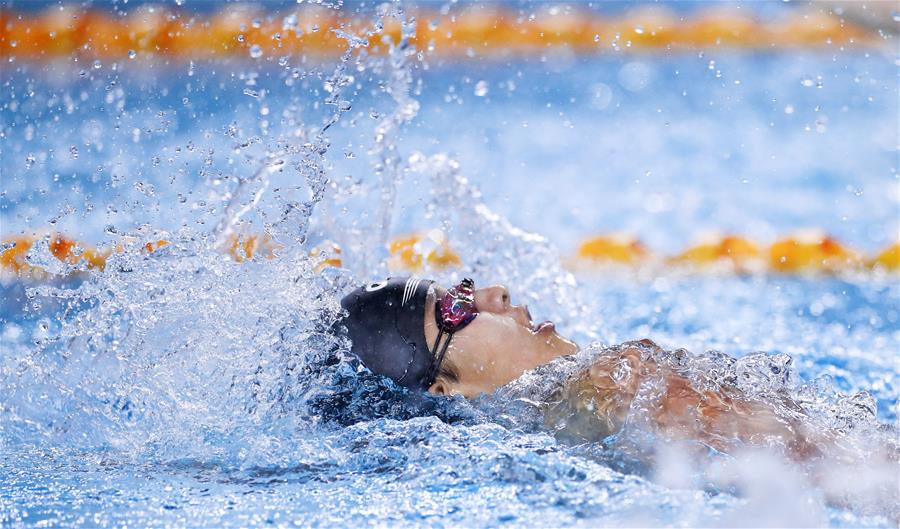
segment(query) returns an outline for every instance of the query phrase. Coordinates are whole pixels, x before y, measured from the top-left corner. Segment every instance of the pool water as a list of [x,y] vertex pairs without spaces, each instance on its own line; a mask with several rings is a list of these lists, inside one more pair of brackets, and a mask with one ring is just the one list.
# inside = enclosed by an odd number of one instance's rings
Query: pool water
[[[398,49],[387,59],[357,55],[345,63],[294,64],[292,58],[172,65],[128,59],[87,69],[54,63],[21,63],[5,69],[0,209],[4,234],[49,227],[98,244],[127,235],[142,241],[164,238],[173,243],[151,254],[134,249],[112,255],[105,272],[41,284],[5,283],[0,311],[0,519],[4,526],[460,526],[894,526],[896,464],[861,466],[834,479],[854,480],[859,494],[835,502],[808,467],[787,464],[771,453],[710,454],[694,464],[662,439],[651,457],[635,456],[633,438],[653,436],[638,426],[622,438],[593,443],[561,442],[516,407],[537,383],[531,379],[473,402],[405,394],[358,368],[329,327],[339,315],[338,296],[354,283],[387,274],[385,242],[397,234],[441,228],[464,261],[461,270],[423,270],[446,283],[467,273],[481,283],[501,282],[540,319],[549,318],[582,346],[586,357],[620,341],[649,337],[667,349],[718,350],[740,358],[759,350],[792,357],[785,390],[809,396],[827,421],[894,439],[896,425],[900,390],[900,286],[895,275],[740,275],[672,269],[567,271],[562,262],[585,237],[619,231],[634,234],[661,252],[675,252],[709,231],[741,234],[763,243],[801,229],[820,228],[868,254],[896,241],[900,206],[897,177],[898,111],[897,57],[888,50],[752,54],[730,51],[502,59],[486,57],[451,64]],[[278,259],[234,263],[214,248],[225,216],[247,233],[269,232],[284,246]],[[345,268],[318,271],[307,250],[327,239],[340,244]],[[28,258],[67,273],[39,243]],[[868,402],[875,415],[858,419],[847,411]],[[233,197],[254,205],[238,216],[228,206]]]

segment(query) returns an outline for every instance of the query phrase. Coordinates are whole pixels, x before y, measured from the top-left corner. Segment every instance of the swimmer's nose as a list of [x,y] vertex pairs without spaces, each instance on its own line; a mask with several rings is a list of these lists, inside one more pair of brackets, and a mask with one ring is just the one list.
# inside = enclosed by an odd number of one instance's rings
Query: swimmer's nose
[[499,285],[492,286],[476,290],[475,295],[475,306],[479,312],[505,313],[511,306],[509,293],[506,287]]

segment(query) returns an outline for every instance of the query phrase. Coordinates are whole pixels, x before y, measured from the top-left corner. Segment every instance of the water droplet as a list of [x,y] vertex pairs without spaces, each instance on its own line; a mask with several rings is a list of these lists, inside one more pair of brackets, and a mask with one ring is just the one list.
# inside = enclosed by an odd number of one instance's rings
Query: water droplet
[[296,33],[297,25],[297,17],[294,13],[283,18],[282,27],[283,30],[294,30]]
[[607,108],[611,101],[613,96],[611,88],[607,85],[603,83],[597,83],[591,87],[591,95],[590,106],[591,108],[601,110]]
[[137,52],[134,50],[130,50],[129,49],[128,54],[129,59],[135,59],[136,55],[137,57]]
[[815,82],[814,81],[811,77],[806,77],[802,79],[801,80],[801,85],[805,87],[810,87],[814,86]]
[[239,34],[237,37],[237,40],[240,42],[244,42],[245,38],[243,34]]
[[93,68],[96,69],[100,69],[102,66],[102,64],[100,60],[98,59],[93,62]]
[[260,58],[263,54],[262,48],[258,45],[254,45],[252,46],[251,46],[249,51],[251,58],[257,59]]
[[71,155],[72,159],[77,159],[78,157],[78,151],[76,146],[74,145],[72,145],[69,150],[70,150]]
[[789,115],[793,114],[795,110],[793,105],[786,105],[784,109],[784,113]]
[[593,39],[595,43],[599,43],[601,39],[600,35],[599,34],[595,34]]
[[487,82],[483,80],[481,80],[476,83],[474,90],[474,95],[478,97],[484,97],[488,94],[489,90],[489,86]]
[[642,34],[644,33],[644,29],[641,25],[637,25],[634,29],[634,32],[638,34]]

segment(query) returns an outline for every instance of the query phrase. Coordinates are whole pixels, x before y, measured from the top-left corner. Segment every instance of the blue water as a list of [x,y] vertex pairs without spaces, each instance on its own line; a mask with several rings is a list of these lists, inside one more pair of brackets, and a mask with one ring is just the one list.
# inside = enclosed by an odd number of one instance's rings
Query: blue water
[[[709,231],[736,232],[764,242],[799,229],[821,228],[860,250],[875,252],[895,241],[898,225],[896,141],[898,104],[897,69],[891,57],[877,52],[749,55],[716,51],[668,56],[617,55],[588,58],[565,57],[547,65],[539,60],[504,62],[486,57],[466,64],[432,64],[427,71],[414,67],[420,112],[403,133],[404,155],[447,153],[459,160],[465,173],[477,181],[488,203],[518,226],[545,235],[566,252],[587,236],[618,231],[633,233],[659,251],[678,251]],[[9,100],[1,114],[9,125],[3,147],[4,193],[0,207],[5,232],[47,225],[36,213],[43,208],[56,212],[68,203],[79,210],[58,220],[60,228],[96,241],[109,223],[127,228],[146,222],[160,229],[174,229],[198,210],[196,193],[218,192],[230,176],[250,177],[262,146],[304,123],[315,124],[331,107],[321,104],[327,65],[302,68],[304,78],[292,79],[293,63],[278,67],[276,58],[257,64],[169,66],[124,60],[97,70],[23,64],[10,77]],[[365,72],[352,92],[354,107],[330,137],[333,147],[328,157],[334,179],[366,179],[372,172],[368,155],[377,118],[389,112],[393,101],[370,85],[375,75]],[[403,195],[393,228],[399,233],[423,226],[421,211],[410,206],[428,190],[417,190],[414,181]],[[141,219],[98,206],[86,212],[83,203],[100,190],[100,197],[142,202]],[[141,181],[152,184],[155,196],[149,197],[132,186]],[[482,98],[474,94],[480,80],[489,88]],[[233,152],[235,146],[254,138],[262,141]],[[565,207],[545,207],[564,196]]]
[[[884,51],[838,51],[821,53],[612,55],[504,61],[480,56],[461,63],[412,60],[410,96],[418,102],[417,114],[384,142],[374,141],[376,127],[399,103],[381,89],[391,69],[356,71],[343,96],[353,105],[327,133],[330,144],[320,166],[331,182],[313,212],[304,246],[279,260],[233,264],[211,249],[207,235],[221,217],[236,177],[248,178],[278,141],[314,142],[316,130],[335,107],[323,103],[334,64],[278,64],[278,60],[167,65],[123,58],[114,65],[4,65],[0,216],[4,234],[52,226],[89,242],[115,241],[120,233],[175,242],[150,256],[134,251],[113,258],[107,272],[84,282],[62,281],[45,290],[13,281],[4,285],[0,329],[0,519],[4,526],[422,526],[780,525],[891,526],[878,509],[828,502],[800,469],[764,457],[712,459],[742,480],[737,487],[715,482],[713,469],[688,468],[686,482],[632,458],[622,444],[566,444],[488,399],[474,402],[404,395],[355,368],[325,326],[336,313],[337,294],[382,256],[375,224],[387,214],[391,235],[443,226],[478,282],[508,282],[514,298],[527,301],[536,317],[550,316],[583,346],[650,337],[666,348],[716,349],[739,357],[758,350],[792,355],[796,386],[829,375],[821,396],[825,400],[866,389],[875,398],[879,423],[896,423],[900,390],[900,287],[895,276],[731,276],[659,270],[645,274],[613,269],[567,277],[557,261],[588,235],[620,231],[636,234],[658,251],[678,251],[708,231],[738,232],[764,243],[801,228],[823,228],[853,248],[872,254],[896,240],[900,215],[897,175],[898,94],[896,57]],[[286,203],[306,200],[316,181],[288,165],[273,178],[258,208],[247,214],[248,230],[298,234],[278,221]],[[314,273],[302,250],[326,238],[341,243],[350,272]],[[417,167],[409,158],[418,152],[420,160],[443,153],[460,164],[455,174],[437,157]],[[476,195],[458,194],[454,174],[465,176]],[[464,208],[480,202],[509,224]],[[552,245],[533,241],[510,226],[543,235]],[[393,188],[394,204],[386,207],[381,190]],[[410,169],[391,174],[390,163]],[[372,166],[381,155],[388,169]]]

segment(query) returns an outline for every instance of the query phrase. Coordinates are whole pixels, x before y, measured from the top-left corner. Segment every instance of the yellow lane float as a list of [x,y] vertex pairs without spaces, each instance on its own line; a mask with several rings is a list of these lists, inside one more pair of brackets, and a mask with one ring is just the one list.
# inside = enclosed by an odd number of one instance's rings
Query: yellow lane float
[[[517,8],[486,4],[458,8],[449,16],[420,5],[407,13],[417,19],[414,45],[440,55],[460,58],[484,55],[542,55],[550,47],[561,47],[579,53],[720,47],[763,49],[778,47],[879,46],[886,42],[875,28],[853,24],[820,6],[786,12],[781,18],[763,20],[739,11],[712,7],[685,18],[662,7],[637,7],[621,15],[613,16],[574,6],[537,4],[526,16]],[[96,9],[84,9],[69,3],[37,13],[6,8],[0,11],[0,57],[39,60],[76,55],[86,60],[160,57],[190,60],[231,56],[252,59],[289,55],[333,56],[345,50],[348,44],[330,29],[340,28],[358,33],[372,22],[358,15],[341,16],[337,11],[320,6],[308,6],[278,12],[251,5],[225,5],[209,15],[155,5],[144,5],[129,9],[125,16]],[[401,31],[395,18],[386,18],[384,32],[396,42]],[[372,38],[367,46],[370,53],[381,53],[386,50],[380,38]]]
[[877,270],[892,271],[896,271],[900,270],[900,243],[897,243],[886,249],[868,263],[870,267]]
[[389,269],[398,271],[402,270],[415,272],[419,272],[428,269],[442,269],[461,265],[461,261],[458,255],[450,249],[448,242],[442,232],[435,229],[422,235],[412,234],[396,238],[390,242],[388,248],[391,256],[388,263]]
[[[25,256],[39,240],[46,239],[50,254],[61,262],[74,266],[83,265],[83,269],[104,271],[108,257],[114,252],[120,253],[125,251],[126,247],[137,243],[137,239],[133,237],[125,237],[120,241],[106,248],[102,249],[80,243],[59,233],[50,232],[23,235],[2,240],[2,247],[7,248],[0,253],[0,277],[5,281],[14,278],[36,281],[49,280],[53,275],[43,268],[29,263]],[[225,252],[239,263],[252,258],[257,255],[269,259],[275,258],[275,252],[281,247],[266,235],[236,235],[229,238],[224,248]],[[160,239],[144,242],[140,249],[147,253],[152,253],[170,244],[169,240]]]
[[594,264],[612,263],[634,265],[646,260],[650,255],[645,246],[636,238],[623,234],[614,234],[606,236],[598,236],[587,240],[578,247],[576,256],[577,260],[583,261]]
[[864,263],[859,254],[847,248],[831,237],[820,234],[804,234],[784,239],[775,242],[769,249],[769,265],[772,270],[783,272],[801,272],[805,271],[836,272],[858,268]]
[[[766,249],[743,237],[732,235],[711,238],[672,256],[657,258],[637,239],[629,235],[617,234],[592,237],[581,244],[572,259],[565,261],[572,270],[587,271],[610,266],[689,267],[698,271],[712,269],[743,273],[773,272],[784,273],[836,273],[869,269],[878,272],[900,272],[900,243],[895,243],[875,256],[868,259],[829,236],[815,233],[806,233],[778,240]],[[52,279],[53,274],[28,262],[26,255],[38,241],[45,240],[50,254],[61,262],[86,270],[104,270],[107,259],[113,252],[121,252],[140,241],[130,236],[103,249],[83,244],[61,234],[48,232],[4,239],[0,253],[0,276],[6,281],[13,279],[40,281]],[[388,265],[390,270],[419,273],[458,267],[463,263],[440,229],[426,232],[410,234],[395,238],[387,245],[390,255]],[[240,234],[229,237],[220,250],[238,263],[257,258],[274,259],[282,246],[265,234]],[[323,241],[308,253],[316,262],[316,271],[343,266],[341,249],[335,242]],[[151,253],[172,243],[163,238],[140,243],[142,252]]]
[[320,272],[326,268],[331,267],[335,267],[339,268],[343,266],[341,255],[341,247],[332,241],[324,241],[313,248],[309,253],[310,257],[318,261],[315,267],[315,272]]
[[691,247],[668,260],[671,264],[680,264],[700,267],[725,265],[735,272],[744,272],[759,271],[765,268],[762,250],[757,245],[745,238],[733,235],[720,237],[715,237]]
[[251,260],[256,256],[272,259],[276,256],[276,252],[281,248],[268,234],[254,234],[246,235],[238,234],[230,237],[225,245],[226,252],[237,262],[243,262],[247,260]]
[[[9,247],[0,254],[0,275],[4,280],[13,277],[41,281],[47,279],[50,275],[43,268],[30,264],[26,258],[28,252],[41,236],[36,235],[28,236],[23,235],[3,241],[3,247]],[[77,265],[83,262],[86,268],[91,269],[103,270],[108,256],[112,250],[99,250],[91,246],[82,246],[75,241],[60,234],[50,233],[42,236],[47,238],[49,252],[61,262],[71,265]]]

